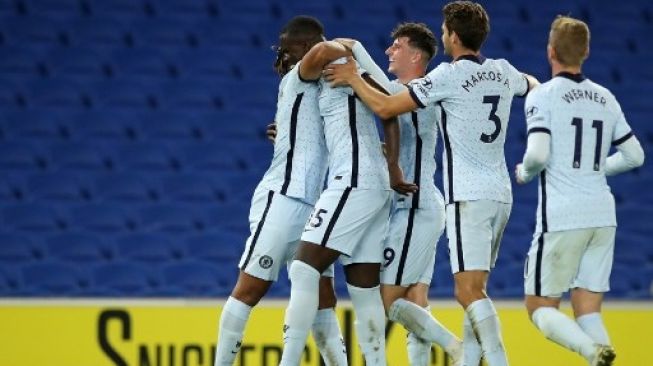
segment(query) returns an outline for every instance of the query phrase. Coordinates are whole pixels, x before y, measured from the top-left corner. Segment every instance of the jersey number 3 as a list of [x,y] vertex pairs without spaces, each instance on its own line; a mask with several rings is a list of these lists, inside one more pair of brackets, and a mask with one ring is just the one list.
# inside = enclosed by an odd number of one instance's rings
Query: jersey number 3
[[491,143],[495,141],[501,132],[502,127],[500,118],[496,114],[500,97],[499,95],[493,95],[489,96],[483,96],[483,104],[491,104],[491,108],[488,120],[493,122],[495,126],[495,130],[489,135],[485,133],[481,134],[480,140],[485,143]]

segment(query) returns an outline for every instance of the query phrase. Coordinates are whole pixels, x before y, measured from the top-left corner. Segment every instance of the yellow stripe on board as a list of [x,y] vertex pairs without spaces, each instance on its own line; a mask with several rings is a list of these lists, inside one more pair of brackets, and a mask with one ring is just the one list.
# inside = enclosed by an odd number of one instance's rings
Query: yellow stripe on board
[[[221,303],[215,302],[161,301],[140,302],[101,301],[83,302],[0,302],[0,366],[212,366],[215,339]],[[499,310],[506,347],[512,366],[540,366],[547,365],[566,366],[587,365],[582,358],[546,340],[532,325],[522,307],[498,303]],[[653,353],[647,348],[653,328],[653,305],[649,303],[622,304],[618,303],[605,307],[604,318],[618,354],[618,365],[653,365]],[[253,311],[236,365],[249,366],[269,366],[278,364],[282,344],[281,339],[284,304],[264,302]],[[394,324],[389,331],[387,341],[388,362],[390,366],[408,365],[405,347],[406,334],[401,326]],[[352,313],[347,303],[337,310],[342,330],[352,351],[350,366],[363,366],[362,357],[356,344]],[[453,304],[442,305],[436,302],[432,306],[433,312],[441,322],[457,334],[461,333],[462,311]],[[311,340],[302,365],[319,365],[318,352]],[[436,349],[432,365],[446,366],[442,350]]]

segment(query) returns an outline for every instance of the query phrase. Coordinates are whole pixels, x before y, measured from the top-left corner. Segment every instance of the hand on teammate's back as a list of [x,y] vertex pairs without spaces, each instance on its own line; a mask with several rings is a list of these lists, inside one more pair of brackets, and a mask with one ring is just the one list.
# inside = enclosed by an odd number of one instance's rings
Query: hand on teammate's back
[[277,135],[276,124],[277,123],[273,122],[266,127],[266,135],[269,140],[273,143],[275,142],[276,136]]
[[404,175],[402,170],[398,164],[389,164],[388,168],[391,188],[400,194],[404,195],[408,195],[414,193],[418,191],[418,186],[413,183],[407,182],[404,179]]
[[330,83],[331,87],[344,86],[350,85],[350,80],[358,75],[357,66],[355,61],[353,57],[347,57],[347,63],[343,64],[330,64],[326,66],[323,72],[326,81]]

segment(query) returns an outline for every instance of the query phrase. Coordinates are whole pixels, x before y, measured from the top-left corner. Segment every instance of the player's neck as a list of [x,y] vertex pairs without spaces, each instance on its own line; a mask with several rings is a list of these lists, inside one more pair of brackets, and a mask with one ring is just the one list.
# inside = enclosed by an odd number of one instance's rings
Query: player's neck
[[561,65],[560,63],[556,62],[552,62],[552,76],[555,76],[563,72],[564,72],[572,74],[578,74],[582,73],[581,66],[571,66]]
[[426,73],[426,69],[421,67],[414,67],[416,68],[411,68],[402,73],[396,73],[397,80],[403,84],[406,84],[415,79],[417,79],[423,77]]
[[454,47],[451,52],[451,56],[453,60],[457,60],[459,58],[463,56],[473,56],[478,57],[480,54],[480,50],[476,51],[475,51],[462,47],[456,48],[458,47]]

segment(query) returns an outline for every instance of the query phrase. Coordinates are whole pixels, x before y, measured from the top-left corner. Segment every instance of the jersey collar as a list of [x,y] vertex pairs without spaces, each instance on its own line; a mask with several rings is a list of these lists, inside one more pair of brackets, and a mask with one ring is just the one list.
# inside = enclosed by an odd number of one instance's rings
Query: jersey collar
[[462,60],[468,60],[479,64],[483,64],[486,58],[483,55],[479,54],[478,56],[474,55],[466,54],[468,55],[463,55],[458,57],[453,61],[456,62]]
[[568,72],[564,71],[555,75],[555,77],[561,77],[566,78],[573,81],[577,83],[579,83],[585,80],[585,76],[581,73],[575,74]]

